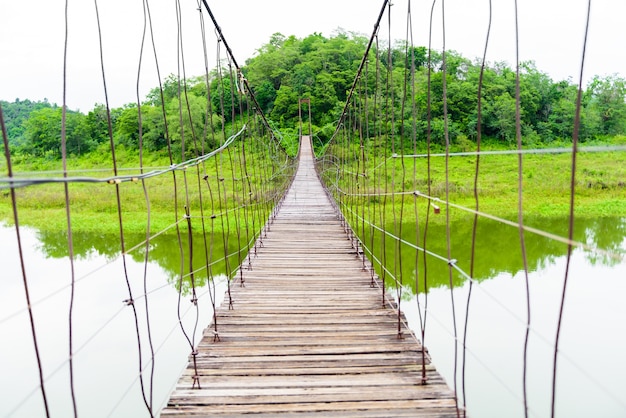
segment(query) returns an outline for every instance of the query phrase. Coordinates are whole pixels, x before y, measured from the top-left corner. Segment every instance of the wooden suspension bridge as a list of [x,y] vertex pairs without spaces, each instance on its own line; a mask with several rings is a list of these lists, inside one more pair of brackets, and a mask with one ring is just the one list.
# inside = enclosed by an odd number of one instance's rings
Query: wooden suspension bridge
[[[227,302],[215,312],[219,330],[209,327],[160,416],[237,416],[248,414],[263,416],[422,417],[458,417],[455,396],[431,363],[427,353],[408,328],[398,332],[398,315],[391,300],[381,304],[380,283],[365,269],[359,253],[353,247],[337,214],[316,174],[309,136],[303,137],[297,174],[274,219],[259,251],[246,262],[231,289],[232,309]],[[422,381],[423,363],[426,370],[426,383]]]

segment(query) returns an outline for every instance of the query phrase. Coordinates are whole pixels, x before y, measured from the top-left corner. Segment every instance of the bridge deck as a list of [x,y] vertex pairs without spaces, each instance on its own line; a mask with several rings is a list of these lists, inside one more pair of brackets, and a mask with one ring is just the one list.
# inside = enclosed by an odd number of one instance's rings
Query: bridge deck
[[199,346],[197,360],[202,389],[192,389],[194,371],[191,365],[185,371],[161,416],[238,416],[246,414],[261,416],[302,417],[310,416],[379,417],[404,416],[457,417],[453,394],[426,356],[428,384],[420,385],[422,346],[406,331],[404,339],[397,339],[397,315],[392,309],[382,308],[380,290],[372,287],[370,274],[362,270],[362,264],[351,245],[315,173],[309,140],[304,137],[300,164],[295,180],[250,270],[244,268],[245,287],[233,284],[234,310],[229,310],[226,302],[217,312],[220,342],[213,342],[213,334],[208,330]]

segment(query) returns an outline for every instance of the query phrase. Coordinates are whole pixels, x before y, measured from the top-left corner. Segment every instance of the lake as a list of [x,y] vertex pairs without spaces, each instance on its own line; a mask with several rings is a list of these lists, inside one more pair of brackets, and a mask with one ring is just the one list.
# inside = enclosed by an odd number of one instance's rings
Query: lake
[[[75,388],[79,414],[92,417],[148,416],[140,392],[137,340],[133,310],[123,302],[129,297],[121,259],[117,258],[119,238],[94,234],[74,234],[77,282],[74,308]],[[576,249],[572,261],[561,335],[557,390],[557,417],[625,417],[626,411],[623,378],[626,373],[626,337],[623,331],[626,318],[626,262]],[[466,383],[468,411],[471,417],[522,417],[522,361],[526,314],[525,283],[521,260],[517,228],[481,221],[479,227],[473,290],[470,305],[467,342]],[[68,328],[70,277],[65,234],[22,228],[27,273],[50,408],[52,416],[70,416],[72,411],[68,374]],[[13,227],[0,226],[0,260],[3,270],[1,275],[0,334],[2,340],[0,362],[0,388],[3,394],[0,416],[30,417],[43,415],[36,365]],[[527,234],[531,313],[531,330],[528,359],[528,397],[531,416],[548,417],[550,412],[553,346],[565,268],[566,245]],[[177,283],[180,261],[176,235],[168,235],[152,240],[147,284],[151,331],[155,355],[155,374],[152,399],[155,409],[162,407],[186,363],[191,349],[177,321],[178,301]],[[454,380],[454,344],[447,263],[427,258],[429,275],[426,343],[435,365],[452,387]],[[576,222],[576,240],[617,253],[626,252],[626,218],[603,218]],[[198,273],[199,314],[191,302],[188,281],[183,287],[180,309],[184,326],[191,338],[196,323],[196,342],[212,317],[211,304],[204,273]],[[126,258],[142,341],[144,370],[150,371],[145,312],[143,251],[139,249]],[[418,301],[423,309],[426,295],[421,284],[419,296],[415,297],[415,252],[406,250],[402,254],[404,289],[401,302],[412,328],[419,336]],[[452,230],[452,253],[462,270],[469,271],[471,224],[454,224]],[[458,336],[462,339],[469,283],[455,272],[453,279]],[[446,254],[444,227],[429,227],[429,251]],[[566,219],[530,220],[531,225],[562,234]],[[225,292],[224,266],[213,267],[218,284],[216,293],[220,301]],[[202,266],[202,248],[196,249],[194,266]],[[142,241],[143,236],[127,236],[129,246]],[[460,363],[456,389],[461,393]],[[202,237],[194,238],[194,246],[201,245]],[[149,373],[145,373],[144,384],[149,388]],[[237,256],[231,258],[231,265],[237,265]],[[410,238],[410,226],[404,232]],[[215,254],[224,253],[218,246]]]
[[[77,257],[75,268],[77,280],[74,311],[75,389],[79,415],[94,417],[149,416],[142,400],[139,381],[137,334],[132,309],[123,302],[129,298],[121,258],[116,258],[120,243],[114,236],[103,236],[95,234],[76,234],[74,238]],[[28,280],[51,416],[72,416],[68,366],[68,332],[70,268],[67,253],[66,235],[62,233],[39,232],[28,228],[21,228]],[[38,388],[39,380],[25,300],[14,229],[0,226],[0,262],[3,267],[0,283],[0,335],[2,339],[0,362],[0,389],[3,395],[0,404],[0,416],[32,417],[44,416],[43,402]],[[163,406],[186,364],[191,349],[177,321],[178,295],[175,284],[178,277],[174,272],[179,264],[177,237],[169,235],[166,239],[155,239],[151,244],[151,257],[157,257],[148,264],[147,283],[151,330],[155,354],[155,371],[153,403],[156,410]],[[143,256],[140,251],[127,258],[127,266],[139,319],[145,369],[150,372],[150,353],[147,339],[143,277],[144,273]],[[211,320],[212,310],[207,285],[198,290],[199,324],[195,334],[198,342],[202,331]],[[191,338],[196,320],[196,311],[186,288],[181,301],[182,321]],[[218,272],[216,293],[220,302],[225,292],[225,277]],[[141,242],[141,236],[127,236],[127,242]]]

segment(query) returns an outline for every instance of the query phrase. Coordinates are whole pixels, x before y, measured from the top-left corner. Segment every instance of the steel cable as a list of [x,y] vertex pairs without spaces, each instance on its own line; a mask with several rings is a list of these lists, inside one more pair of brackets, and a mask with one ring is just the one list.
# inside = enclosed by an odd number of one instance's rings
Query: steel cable
[[[576,180],[577,156],[577,150],[579,137],[581,114],[581,103],[583,91],[582,85],[584,72],[591,11],[591,0],[588,0],[586,12],[586,17],[579,78],[575,112],[574,126],[572,140],[572,159],[571,168],[569,214],[568,237],[570,243],[573,239],[574,229],[575,202]],[[552,393],[551,396],[551,417],[555,418],[556,402],[557,370],[560,338],[567,287],[572,257],[573,246],[568,243],[566,264],[559,310],[554,348],[553,363]]]
[[[70,392],[72,403],[72,409],[74,417],[78,417],[75,390],[75,381],[73,357],[73,328],[73,321],[75,294],[75,283],[76,277],[74,261],[74,255],[73,234],[71,218],[69,189],[68,183],[64,183],[64,192],[65,208],[67,228],[68,255],[70,267],[70,275],[71,285],[68,318],[68,346]],[[66,0],[64,10],[64,41],[63,64],[62,110],[61,131],[61,152],[62,158],[63,176],[67,178],[67,108],[66,104],[67,92],[67,69],[68,47],[69,23],[68,15],[69,1]]]

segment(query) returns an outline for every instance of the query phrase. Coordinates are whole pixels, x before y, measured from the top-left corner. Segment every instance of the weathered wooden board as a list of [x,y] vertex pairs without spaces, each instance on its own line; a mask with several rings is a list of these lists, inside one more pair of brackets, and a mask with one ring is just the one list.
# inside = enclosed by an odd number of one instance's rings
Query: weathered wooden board
[[[295,180],[266,236],[244,263],[231,286],[233,310],[228,309],[228,298],[217,311],[218,341],[214,341],[213,324],[206,329],[196,355],[197,375],[191,363],[182,375],[161,416],[207,416],[234,417],[252,414],[261,417],[457,417],[455,396],[431,363],[427,353],[402,322],[398,334],[398,313],[387,300],[383,303],[381,290],[349,238],[315,174],[309,138],[304,138],[300,164]],[[423,366],[428,380],[424,385],[421,380]]]

